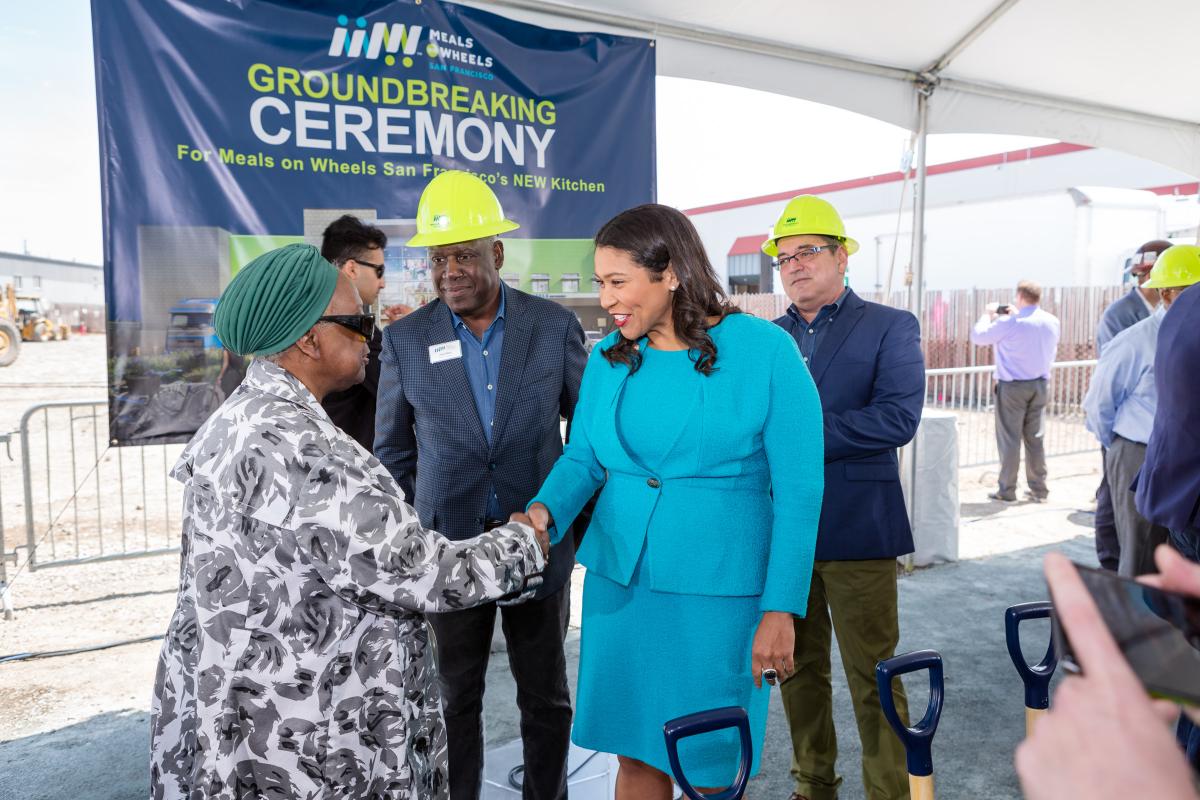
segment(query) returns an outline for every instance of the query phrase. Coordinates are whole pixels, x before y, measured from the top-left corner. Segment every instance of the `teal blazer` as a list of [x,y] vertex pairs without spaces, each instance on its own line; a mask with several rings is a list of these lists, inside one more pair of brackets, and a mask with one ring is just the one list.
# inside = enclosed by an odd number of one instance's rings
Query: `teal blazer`
[[[709,330],[717,349],[716,371],[701,381],[701,392],[663,398],[656,407],[634,408],[619,404],[629,368],[608,363],[601,354],[620,334],[615,332],[596,345],[585,369],[569,442],[532,502],[544,503],[560,526],[551,535],[555,542],[599,487],[603,487],[576,558],[591,571],[627,586],[644,551],[651,589],[658,591],[719,596],[761,596],[761,609],[805,615],[822,499],[824,458],[821,408],[818,392],[791,336],[774,324],[745,314],[734,314]],[[649,465],[623,446],[615,425],[618,406],[622,414],[685,415],[686,423],[665,459]]]

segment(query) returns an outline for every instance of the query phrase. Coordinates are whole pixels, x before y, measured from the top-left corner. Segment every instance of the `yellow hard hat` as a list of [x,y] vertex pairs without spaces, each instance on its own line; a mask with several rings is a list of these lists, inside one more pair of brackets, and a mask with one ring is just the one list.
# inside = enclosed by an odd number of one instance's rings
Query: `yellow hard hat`
[[1142,284],[1142,288],[1168,288],[1189,286],[1200,282],[1200,245],[1174,245],[1160,253],[1151,270],[1149,280]]
[[416,216],[417,233],[406,242],[408,246],[425,247],[459,243],[504,233],[519,228],[517,223],[505,218],[503,209],[495,194],[482,179],[467,172],[452,170],[438,174],[430,181],[421,195]]
[[858,242],[846,235],[844,223],[835,208],[825,200],[812,195],[801,195],[790,200],[769,234],[769,238],[761,246],[762,251],[773,258],[778,255],[777,241],[792,236],[809,234],[835,237],[843,240],[847,254],[854,254],[859,248]]

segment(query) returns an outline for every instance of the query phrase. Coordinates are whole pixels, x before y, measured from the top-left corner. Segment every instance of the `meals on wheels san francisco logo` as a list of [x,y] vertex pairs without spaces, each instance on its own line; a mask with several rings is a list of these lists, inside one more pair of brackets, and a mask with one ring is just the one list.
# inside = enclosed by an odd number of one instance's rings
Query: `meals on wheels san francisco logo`
[[[382,55],[385,64],[392,66],[398,63],[405,68],[411,68],[422,52],[431,60],[430,69],[447,69],[453,65],[490,69],[494,63],[491,55],[480,55],[474,52],[475,43],[473,38],[426,28],[420,25],[406,25],[402,23],[376,22],[368,29],[368,21],[364,16],[353,19],[353,28],[349,16],[339,15],[330,42],[329,55],[376,60]],[[423,49],[420,43],[423,36],[427,39]]]

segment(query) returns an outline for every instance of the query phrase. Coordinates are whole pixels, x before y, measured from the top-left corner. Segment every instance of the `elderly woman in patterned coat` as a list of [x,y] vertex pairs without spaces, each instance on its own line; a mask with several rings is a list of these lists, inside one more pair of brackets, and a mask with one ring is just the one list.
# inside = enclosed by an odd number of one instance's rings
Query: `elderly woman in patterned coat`
[[293,245],[257,258],[231,282],[218,307],[216,326],[223,343],[235,352],[258,354],[244,382],[191,440],[171,474],[186,485],[179,599],[161,652],[152,711],[151,758],[153,798],[446,798],[447,793],[445,733],[424,615],[532,593],[539,582],[548,545],[523,524],[511,523],[470,540],[453,542],[423,527],[380,462],[332,424],[319,404],[323,395],[361,380],[372,318],[363,314],[353,286],[309,246]]

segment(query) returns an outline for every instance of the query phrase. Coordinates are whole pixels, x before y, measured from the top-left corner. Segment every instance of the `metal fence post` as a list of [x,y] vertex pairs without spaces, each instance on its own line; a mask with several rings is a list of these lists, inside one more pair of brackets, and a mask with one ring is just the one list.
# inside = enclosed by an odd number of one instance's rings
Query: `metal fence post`
[[20,420],[19,429],[21,445],[22,473],[24,492],[26,527],[27,554],[29,570],[35,569],[36,561],[36,535],[33,506],[33,495],[28,424],[31,415],[40,408],[35,406],[26,411]]
[[[25,504],[26,547],[30,550],[24,567],[31,570],[150,556],[178,552],[179,546],[168,534],[172,524],[171,459],[167,445],[136,446],[140,459],[141,504],[135,510],[126,506],[126,476],[123,455],[118,452],[114,469],[117,478],[115,486],[104,474],[106,452],[100,450],[100,421],[106,401],[83,401],[45,402],[28,409],[21,419],[19,433],[22,447],[21,466]],[[45,423],[45,465],[33,463],[31,441],[35,436],[31,423],[35,417]],[[162,516],[154,520],[153,527],[164,535],[152,543],[151,528],[151,486],[158,486],[159,463],[162,475]],[[142,542],[130,541],[127,532],[131,522],[126,513],[141,513],[143,532]],[[118,548],[104,526],[116,526],[115,517],[120,519],[121,541]],[[87,453],[87,435],[76,430],[79,424],[92,424],[90,457]],[[145,450],[154,447],[163,459],[146,461]],[[41,527],[35,504],[45,507],[45,525]],[[90,503],[96,503],[95,514],[90,513]],[[63,547],[55,548],[61,534]],[[4,540],[0,529],[0,551]]]
[[[7,546],[6,531],[4,515],[3,488],[2,481],[0,481],[0,608],[3,612],[4,620],[13,620],[13,608],[7,570],[10,557]],[[7,453],[11,438],[11,433],[0,434],[0,444],[4,445]],[[15,565],[15,549],[12,556]]]

